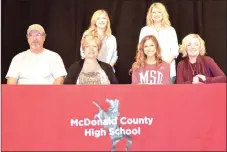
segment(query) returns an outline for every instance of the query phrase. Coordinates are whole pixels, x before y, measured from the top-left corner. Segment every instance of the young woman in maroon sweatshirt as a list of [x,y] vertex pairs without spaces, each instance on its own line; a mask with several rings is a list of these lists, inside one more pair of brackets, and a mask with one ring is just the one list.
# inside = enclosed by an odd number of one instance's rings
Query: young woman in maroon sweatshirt
[[155,36],[151,35],[149,35],[144,37],[138,45],[138,49],[136,57],[136,61],[133,63],[132,68],[130,71],[132,71],[132,84],[169,84],[170,82],[170,76],[169,78],[170,72],[170,64],[167,63],[161,59],[161,49],[159,44]]
[[185,57],[177,66],[177,79],[176,83],[180,84],[184,84],[186,83],[190,84],[207,83],[226,83],[226,77],[224,73],[218,66],[212,58],[207,56],[204,56],[206,53],[204,40],[197,34],[189,34],[182,40],[182,44],[180,47],[180,53],[181,51],[183,57]]

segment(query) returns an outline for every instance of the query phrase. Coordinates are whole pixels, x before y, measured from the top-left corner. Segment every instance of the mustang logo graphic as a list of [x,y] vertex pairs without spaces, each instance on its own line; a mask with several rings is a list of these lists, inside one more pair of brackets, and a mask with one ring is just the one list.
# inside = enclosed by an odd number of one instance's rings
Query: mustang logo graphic
[[[97,118],[103,122],[106,120],[111,120],[116,119],[119,115],[120,117],[120,113],[119,100],[115,99],[114,100],[108,99],[106,99],[106,102],[111,106],[106,110],[104,112],[103,108],[94,101],[93,103],[99,108],[99,112],[95,114],[94,118]],[[127,139],[126,150],[127,151],[128,151],[132,143],[132,139],[130,135],[120,133],[118,134],[113,134],[113,135],[109,133],[109,129],[112,128],[115,130],[118,129],[120,129],[120,126],[117,124],[106,124],[108,125],[104,125],[104,127],[107,131],[109,134],[111,139],[112,145],[111,151],[114,151],[116,149],[116,145],[121,139],[125,138]]]

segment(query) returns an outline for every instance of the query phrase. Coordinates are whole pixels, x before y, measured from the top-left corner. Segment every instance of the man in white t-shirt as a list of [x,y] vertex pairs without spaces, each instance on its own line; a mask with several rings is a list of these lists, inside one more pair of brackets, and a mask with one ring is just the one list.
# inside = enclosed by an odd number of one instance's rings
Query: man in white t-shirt
[[34,25],[30,25],[27,31],[27,38],[30,49],[29,49],[18,54],[13,58],[6,76],[7,82],[7,84],[63,84],[65,76],[67,75],[64,64],[60,56],[55,52],[48,50],[43,47],[46,36],[44,28],[41,25],[37,24],[32,24]]

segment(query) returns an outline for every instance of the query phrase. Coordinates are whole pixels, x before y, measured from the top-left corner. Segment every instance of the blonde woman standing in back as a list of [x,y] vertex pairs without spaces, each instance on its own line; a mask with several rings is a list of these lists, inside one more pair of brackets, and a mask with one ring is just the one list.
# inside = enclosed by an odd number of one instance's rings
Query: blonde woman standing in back
[[171,82],[175,84],[176,76],[176,66],[175,59],[178,57],[179,53],[179,49],[177,35],[175,29],[172,27],[170,22],[168,13],[165,7],[162,3],[156,2],[158,3],[153,3],[150,7],[147,13],[146,20],[146,26],[145,26],[141,29],[139,39],[139,43],[145,36],[149,35],[153,35],[157,38],[161,48],[161,52],[162,60],[163,60],[170,64],[170,74]]
[[[117,61],[118,57],[117,52],[117,44],[116,39],[112,34],[111,28],[110,25],[110,20],[108,14],[105,10],[100,10],[102,9],[95,11],[91,19],[90,27],[84,32],[83,37],[87,35],[91,35],[96,36],[102,41],[102,45],[99,53],[97,59],[98,57],[98,60],[109,64],[113,67]],[[80,52],[81,58],[83,59],[85,58],[84,51],[81,45]]]

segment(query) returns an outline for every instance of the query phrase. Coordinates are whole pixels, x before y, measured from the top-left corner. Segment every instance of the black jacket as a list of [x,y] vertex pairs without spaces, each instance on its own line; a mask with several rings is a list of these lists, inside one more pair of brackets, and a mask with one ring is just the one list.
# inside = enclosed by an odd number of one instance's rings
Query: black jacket
[[[68,73],[64,82],[64,84],[76,84],[78,77],[82,69],[84,62],[84,60],[80,60],[80,61],[73,63],[70,67],[68,71]],[[100,66],[104,71],[108,77],[109,80],[111,84],[118,84],[118,82],[115,75],[113,71],[113,69],[109,64],[102,62],[98,60],[97,60]]]

